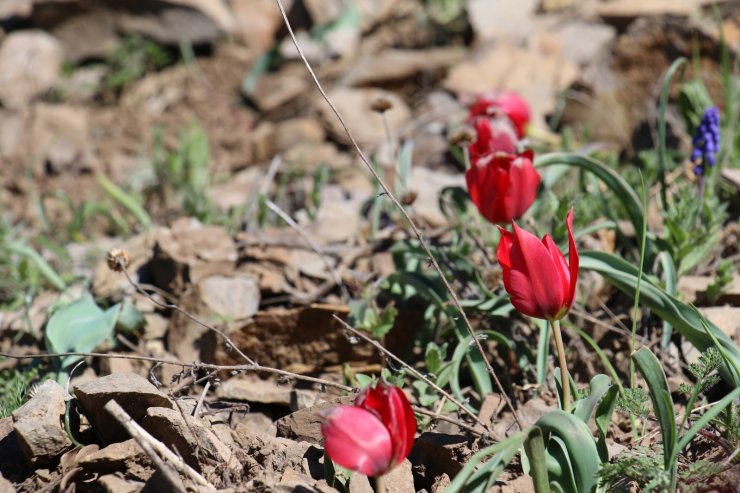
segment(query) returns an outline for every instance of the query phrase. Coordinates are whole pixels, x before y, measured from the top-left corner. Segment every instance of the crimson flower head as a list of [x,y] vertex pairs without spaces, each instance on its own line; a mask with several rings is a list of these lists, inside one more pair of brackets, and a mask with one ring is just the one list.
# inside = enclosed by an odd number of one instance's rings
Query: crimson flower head
[[407,457],[413,445],[416,429],[416,420],[407,397],[400,388],[380,381],[375,388],[366,388],[360,393],[352,406],[348,405],[337,406],[326,413],[321,428],[324,439],[325,450],[332,461],[343,467],[360,472],[368,476],[379,476],[385,474]]
[[528,104],[521,95],[513,91],[505,91],[501,92],[484,94],[470,107],[469,114],[470,119],[481,116],[486,116],[501,115],[505,116],[514,124],[519,138],[523,137],[527,126],[530,120],[530,109]]
[[498,259],[503,271],[503,280],[506,291],[510,294],[512,305],[520,312],[525,315],[548,320],[558,320],[566,315],[574,300],[579,269],[579,258],[573,234],[573,212],[571,209],[566,220],[569,242],[569,262],[566,264],[565,258],[548,234],[541,241],[534,235],[513,224],[514,233],[499,228],[502,236],[497,253]]
[[466,181],[469,195],[481,214],[490,222],[496,224],[508,223],[524,214],[534,201],[541,179],[532,162],[533,154],[530,150],[519,154],[491,154],[478,158],[466,173]]
[[478,117],[472,122],[476,133],[476,139],[474,143],[469,146],[470,157],[473,164],[480,158],[488,154],[496,153],[516,154],[517,133],[508,119],[497,118],[491,119],[482,117]]

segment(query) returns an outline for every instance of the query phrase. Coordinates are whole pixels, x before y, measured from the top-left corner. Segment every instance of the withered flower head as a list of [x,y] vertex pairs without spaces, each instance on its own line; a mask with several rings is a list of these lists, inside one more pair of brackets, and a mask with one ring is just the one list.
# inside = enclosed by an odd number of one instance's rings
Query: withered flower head
[[109,269],[116,272],[121,272],[129,267],[130,263],[130,259],[128,254],[124,249],[116,248],[109,251],[106,258]]

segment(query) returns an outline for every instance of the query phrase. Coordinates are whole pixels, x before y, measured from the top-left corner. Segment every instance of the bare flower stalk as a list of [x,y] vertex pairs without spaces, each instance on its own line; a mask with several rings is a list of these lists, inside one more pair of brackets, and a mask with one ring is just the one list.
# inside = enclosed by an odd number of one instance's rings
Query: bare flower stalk
[[563,405],[563,410],[569,414],[571,407],[571,396],[570,381],[566,364],[565,353],[560,326],[560,320],[552,320],[550,324],[553,332],[560,369],[561,374]]
[[337,109],[326,93],[297,41],[281,0],[275,0],[281,14],[285,25],[296,49],[320,93],[339,121],[360,158],[368,170],[395,206],[400,212],[417,238],[449,294],[455,307],[459,312],[471,337],[498,389],[512,413],[515,420],[520,429],[524,428],[518,414],[493,368],[482,345],[477,337],[473,328],[455,292],[449,283],[423,235],[411,218],[408,213],[385,182],[373,167],[371,163],[360,147]]

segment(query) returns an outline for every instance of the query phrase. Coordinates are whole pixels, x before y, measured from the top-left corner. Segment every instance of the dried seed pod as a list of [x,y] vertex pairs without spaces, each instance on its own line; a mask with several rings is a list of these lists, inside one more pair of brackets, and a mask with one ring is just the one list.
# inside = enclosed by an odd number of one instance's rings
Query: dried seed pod
[[371,109],[381,114],[391,109],[392,109],[393,105],[392,101],[386,97],[380,96],[374,100],[371,104]]
[[463,147],[468,146],[474,143],[476,139],[476,132],[471,126],[467,125],[461,125],[450,132],[448,136],[448,140],[451,145],[456,146]]
[[121,272],[129,267],[130,263],[130,258],[128,254],[124,249],[116,248],[109,251],[106,258],[108,266],[111,270],[117,272]]

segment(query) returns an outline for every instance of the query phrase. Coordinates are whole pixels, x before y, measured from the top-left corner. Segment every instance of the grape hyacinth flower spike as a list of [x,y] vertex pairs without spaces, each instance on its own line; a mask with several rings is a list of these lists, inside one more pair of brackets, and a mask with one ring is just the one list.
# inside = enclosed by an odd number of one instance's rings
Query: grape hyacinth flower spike
[[707,165],[712,168],[716,163],[716,156],[720,148],[720,132],[719,128],[720,116],[718,108],[714,107],[708,107],[704,113],[699,125],[694,134],[692,142],[693,146],[693,151],[691,155],[691,160],[694,165],[694,171],[695,175],[701,177],[705,175]]

